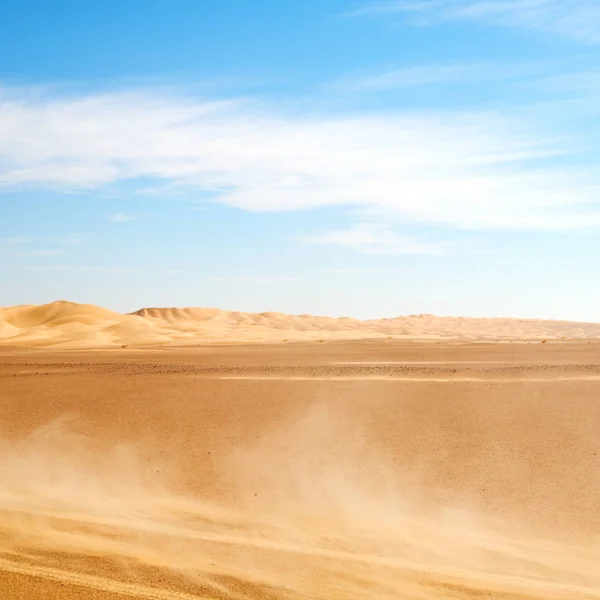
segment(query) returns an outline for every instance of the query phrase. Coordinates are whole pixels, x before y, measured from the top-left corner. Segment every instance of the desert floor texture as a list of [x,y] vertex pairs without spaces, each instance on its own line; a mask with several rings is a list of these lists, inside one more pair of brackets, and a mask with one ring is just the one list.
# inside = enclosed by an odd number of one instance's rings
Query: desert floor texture
[[481,339],[377,339],[203,344],[118,346],[76,348],[68,341],[69,321],[62,322],[59,342],[50,331],[37,330],[41,345],[35,346],[33,328],[51,326],[15,320],[15,309],[0,344],[0,596],[1,600],[240,599],[564,600],[600,598],[600,343],[594,339],[558,339],[569,327],[556,325],[556,340],[494,343],[486,335]]

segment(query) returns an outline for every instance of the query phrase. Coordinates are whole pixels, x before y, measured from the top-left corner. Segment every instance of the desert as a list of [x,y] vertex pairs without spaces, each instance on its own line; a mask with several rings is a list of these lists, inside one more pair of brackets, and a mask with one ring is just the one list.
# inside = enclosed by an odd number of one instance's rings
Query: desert
[[600,121],[600,0],[260,0],[0,0],[0,600],[600,600]]
[[0,324],[0,589],[5,600],[43,598],[110,600],[129,598],[165,600],[346,598],[428,600],[470,599],[559,600],[600,597],[600,345],[595,324],[494,319],[480,320],[418,316],[370,322],[266,313],[258,315],[203,309],[146,309],[127,316],[89,305],[61,302],[3,309]]

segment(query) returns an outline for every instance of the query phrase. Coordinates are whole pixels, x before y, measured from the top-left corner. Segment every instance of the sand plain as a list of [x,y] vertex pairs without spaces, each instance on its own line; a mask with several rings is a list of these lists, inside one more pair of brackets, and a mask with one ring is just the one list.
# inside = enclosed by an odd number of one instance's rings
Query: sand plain
[[214,345],[174,348],[33,351],[6,347],[0,351],[0,594],[6,600],[42,598],[108,600],[139,598],[162,600],[225,599],[543,599],[600,598],[600,343],[593,341],[510,344],[456,341],[434,342],[376,340]]

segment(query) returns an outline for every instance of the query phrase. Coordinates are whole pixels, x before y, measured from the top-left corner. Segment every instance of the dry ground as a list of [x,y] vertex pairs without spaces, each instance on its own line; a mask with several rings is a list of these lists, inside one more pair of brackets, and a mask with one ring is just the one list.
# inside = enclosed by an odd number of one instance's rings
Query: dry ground
[[455,599],[600,598],[600,342],[521,344],[370,341],[241,346],[237,345],[141,351],[0,352],[0,597],[4,600],[45,598],[105,600],[129,597],[190,600],[194,598],[357,598]]

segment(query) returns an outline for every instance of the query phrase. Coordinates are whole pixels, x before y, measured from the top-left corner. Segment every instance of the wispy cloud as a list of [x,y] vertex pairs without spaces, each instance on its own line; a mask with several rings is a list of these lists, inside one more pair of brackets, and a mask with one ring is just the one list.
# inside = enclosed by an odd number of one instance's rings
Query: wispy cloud
[[88,232],[79,233],[65,234],[59,237],[51,238],[53,242],[59,245],[64,245],[68,246],[84,244],[94,237],[94,234]]
[[413,66],[396,69],[390,69],[379,72],[340,78],[332,85],[333,89],[348,92],[374,92],[395,89],[423,87],[438,84],[455,83],[479,83],[489,81],[495,82],[499,81],[516,80],[532,73],[539,73],[539,66],[517,66],[483,63],[457,63],[455,64],[437,64]]
[[303,241],[314,244],[322,244],[335,245],[354,250],[361,253],[379,255],[425,254],[432,255],[444,254],[452,244],[441,242],[429,243],[397,235],[391,225],[378,223],[358,223],[347,229],[331,231],[319,235],[304,237]]
[[[68,98],[33,99],[8,91],[0,100],[0,185],[6,189],[27,186],[64,189],[86,188],[100,192],[126,182],[128,190],[163,184],[165,197],[180,190],[193,197],[210,197],[212,201],[249,211],[292,211],[336,206],[390,213],[407,222],[464,228],[510,228],[557,229],[600,226],[600,176],[577,166],[581,139],[568,139],[554,132],[552,115],[540,122],[531,110],[506,116],[494,112],[404,111],[355,115],[322,115],[282,114],[271,107],[244,102],[208,102],[144,92]],[[559,162],[554,159],[568,154],[569,161]]]
[[133,215],[120,212],[112,214],[109,218],[110,220],[114,222],[119,222],[119,223],[132,221],[136,219],[137,218]]
[[401,14],[415,24],[424,25],[448,21],[469,21],[487,24],[548,32],[588,44],[600,44],[600,3],[596,0],[424,0],[420,1],[404,0],[393,1],[368,4],[361,9],[354,11],[352,15],[381,14]]
[[73,233],[71,234],[67,234],[55,236],[43,236],[35,235],[18,237],[0,238],[0,245],[13,246],[21,246],[35,243],[39,243],[66,246],[76,245],[84,243],[93,237],[93,233]]
[[7,238],[0,238],[0,244],[10,246],[25,245],[31,242],[30,238],[22,237],[11,237]]

